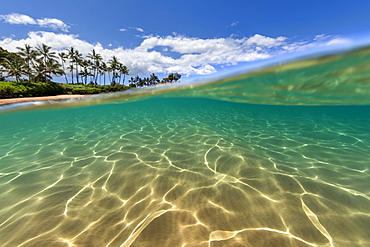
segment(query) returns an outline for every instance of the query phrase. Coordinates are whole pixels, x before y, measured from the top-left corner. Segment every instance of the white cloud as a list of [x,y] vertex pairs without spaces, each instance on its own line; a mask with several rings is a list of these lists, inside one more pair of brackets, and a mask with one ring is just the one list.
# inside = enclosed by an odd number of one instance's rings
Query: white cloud
[[14,13],[6,15],[0,15],[0,19],[4,20],[4,22],[12,24],[37,24],[37,22],[32,18],[26,15]]
[[63,21],[53,18],[45,18],[41,19],[37,19],[37,24],[42,27],[49,27],[53,29],[61,29],[63,31],[68,32],[68,30],[69,26],[64,23]]
[[332,38],[332,36],[331,35],[319,34],[321,35],[316,35],[314,38],[315,41],[319,41],[326,40],[330,38]]
[[12,24],[21,24],[25,25],[29,24],[33,25],[37,25],[41,27],[45,27],[55,29],[53,30],[60,29],[65,32],[69,32],[68,31],[69,26],[62,21],[58,19],[52,18],[46,18],[38,19],[36,20],[29,16],[23,14],[13,13],[12,14],[4,15],[0,15],[0,19],[7,23]]
[[325,43],[325,45],[336,45],[349,43],[350,41],[347,39],[339,37],[337,37],[335,38],[330,40]]
[[[81,39],[76,35],[39,31],[40,32],[29,32],[27,39],[4,38],[0,40],[0,47],[13,52],[17,51],[16,46],[21,47],[28,44],[34,47],[41,43],[51,46],[56,51],[60,51],[72,46],[86,56],[92,49],[101,54],[104,60],[108,61],[113,55],[119,58],[121,62],[129,68],[131,76],[142,75],[147,75],[151,73],[168,73],[177,72],[184,75],[201,75],[217,72],[216,66],[223,66],[234,65],[241,62],[250,61],[267,58],[274,55],[284,53],[315,47],[327,45],[330,43],[342,42],[340,38],[330,39],[318,42],[314,41],[308,42],[291,42],[285,37],[272,38],[257,34],[253,36],[238,39],[232,38],[220,38],[208,39],[194,38],[176,35],[163,37],[159,36],[148,36],[144,37],[140,45],[132,49],[125,49],[121,47],[115,48],[104,48],[100,43],[94,44],[88,42]],[[168,52],[177,54],[176,58],[166,55]],[[164,47],[164,49],[152,49],[156,47]]]
[[279,52],[289,51],[287,52],[297,51],[301,51],[310,49],[315,48],[328,46],[344,44],[352,41],[348,40],[339,36],[326,35],[322,34],[314,37],[313,41],[309,40],[290,43],[288,43],[282,46],[282,50]]
[[18,40],[10,38],[7,38],[0,40],[0,46],[13,52],[19,51],[15,47],[23,47],[25,43],[35,48],[39,44],[43,43],[49,45],[55,50],[62,50],[70,47],[72,43],[74,47],[78,47],[81,52],[88,52],[95,46],[87,42],[79,39],[78,40],[78,35],[64,34],[58,34],[51,32],[38,31],[38,32],[28,32],[28,38]]
[[237,20],[235,23],[234,21],[231,25],[232,27],[237,25],[239,22]]
[[247,39],[244,39],[244,43],[246,46],[250,46],[255,45],[258,47],[264,47],[269,48],[279,46],[285,44],[285,42],[287,38],[282,36],[275,38],[268,37],[257,34]]
[[[144,32],[144,29],[139,27],[128,27],[129,29],[133,29],[139,32]],[[128,29],[124,28],[122,28],[118,30],[122,31],[128,31]]]

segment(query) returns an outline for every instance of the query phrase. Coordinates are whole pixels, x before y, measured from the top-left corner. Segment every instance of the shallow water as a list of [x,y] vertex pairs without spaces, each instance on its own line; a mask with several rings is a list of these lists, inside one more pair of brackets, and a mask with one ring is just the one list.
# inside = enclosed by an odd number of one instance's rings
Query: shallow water
[[[270,90],[263,99],[280,105],[236,103],[255,100],[242,85],[248,85],[249,75],[240,80],[236,78],[191,88],[171,90],[166,94],[144,95],[147,99],[125,103],[112,103],[108,100],[101,104],[73,108],[45,109],[0,114],[0,246],[370,246],[370,178],[369,174],[370,158],[370,105],[326,106],[285,106],[280,104],[310,104],[293,96],[302,95],[302,91],[290,88],[289,98],[272,99]],[[357,104],[365,104],[368,97],[365,68],[349,90],[351,79],[355,74],[350,68],[337,87],[347,88],[348,94],[343,99],[357,100]],[[311,91],[312,98],[339,105],[342,93],[330,91],[333,85],[329,83],[303,93],[308,100]],[[300,66],[300,70],[278,75],[289,79],[306,70],[305,78],[324,75],[333,70],[324,64],[320,70]],[[256,75],[265,78],[275,78],[267,71]],[[208,98],[219,98],[237,102],[220,101]],[[127,101],[127,95],[117,101]],[[338,60],[348,59],[349,55]]]

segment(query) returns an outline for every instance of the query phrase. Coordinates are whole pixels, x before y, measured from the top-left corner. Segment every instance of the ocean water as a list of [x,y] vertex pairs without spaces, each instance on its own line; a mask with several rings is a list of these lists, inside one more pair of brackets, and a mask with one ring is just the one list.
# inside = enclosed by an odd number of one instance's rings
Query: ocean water
[[349,51],[293,61],[201,83],[143,89],[121,94],[104,95],[85,100],[62,102],[46,102],[22,108],[6,108],[0,116],[0,240],[2,246],[212,246],[370,246],[370,62],[369,47]]

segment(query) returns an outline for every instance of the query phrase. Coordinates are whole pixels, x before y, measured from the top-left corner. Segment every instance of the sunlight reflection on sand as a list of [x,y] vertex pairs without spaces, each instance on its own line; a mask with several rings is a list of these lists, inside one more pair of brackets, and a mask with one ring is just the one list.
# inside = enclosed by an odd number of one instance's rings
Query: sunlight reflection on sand
[[360,246],[369,245],[370,209],[368,163],[370,159],[369,138],[365,130],[369,119],[358,120],[351,118],[339,122],[335,114],[320,114],[299,109],[252,106],[201,99],[154,99],[135,103],[88,107],[88,108],[6,114],[2,116],[0,142],[0,237],[3,246]]

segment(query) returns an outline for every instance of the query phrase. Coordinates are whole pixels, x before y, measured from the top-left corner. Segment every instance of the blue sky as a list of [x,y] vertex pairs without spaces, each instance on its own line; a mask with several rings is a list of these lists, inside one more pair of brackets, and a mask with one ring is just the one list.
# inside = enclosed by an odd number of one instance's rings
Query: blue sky
[[215,73],[225,68],[239,64],[343,41],[346,36],[369,31],[370,25],[370,1],[366,0],[323,0],[298,1],[288,0],[233,0],[229,1],[191,0],[174,1],[164,0],[133,0],[80,1],[76,0],[54,1],[35,0],[31,1],[19,0],[3,1],[0,12],[0,46],[10,51],[16,51],[16,47],[27,43],[34,46],[41,41],[57,51],[73,46],[85,55],[92,49],[96,49],[107,60],[114,54],[130,69],[130,76],[145,75],[152,73],[162,74],[177,72],[189,77]]

